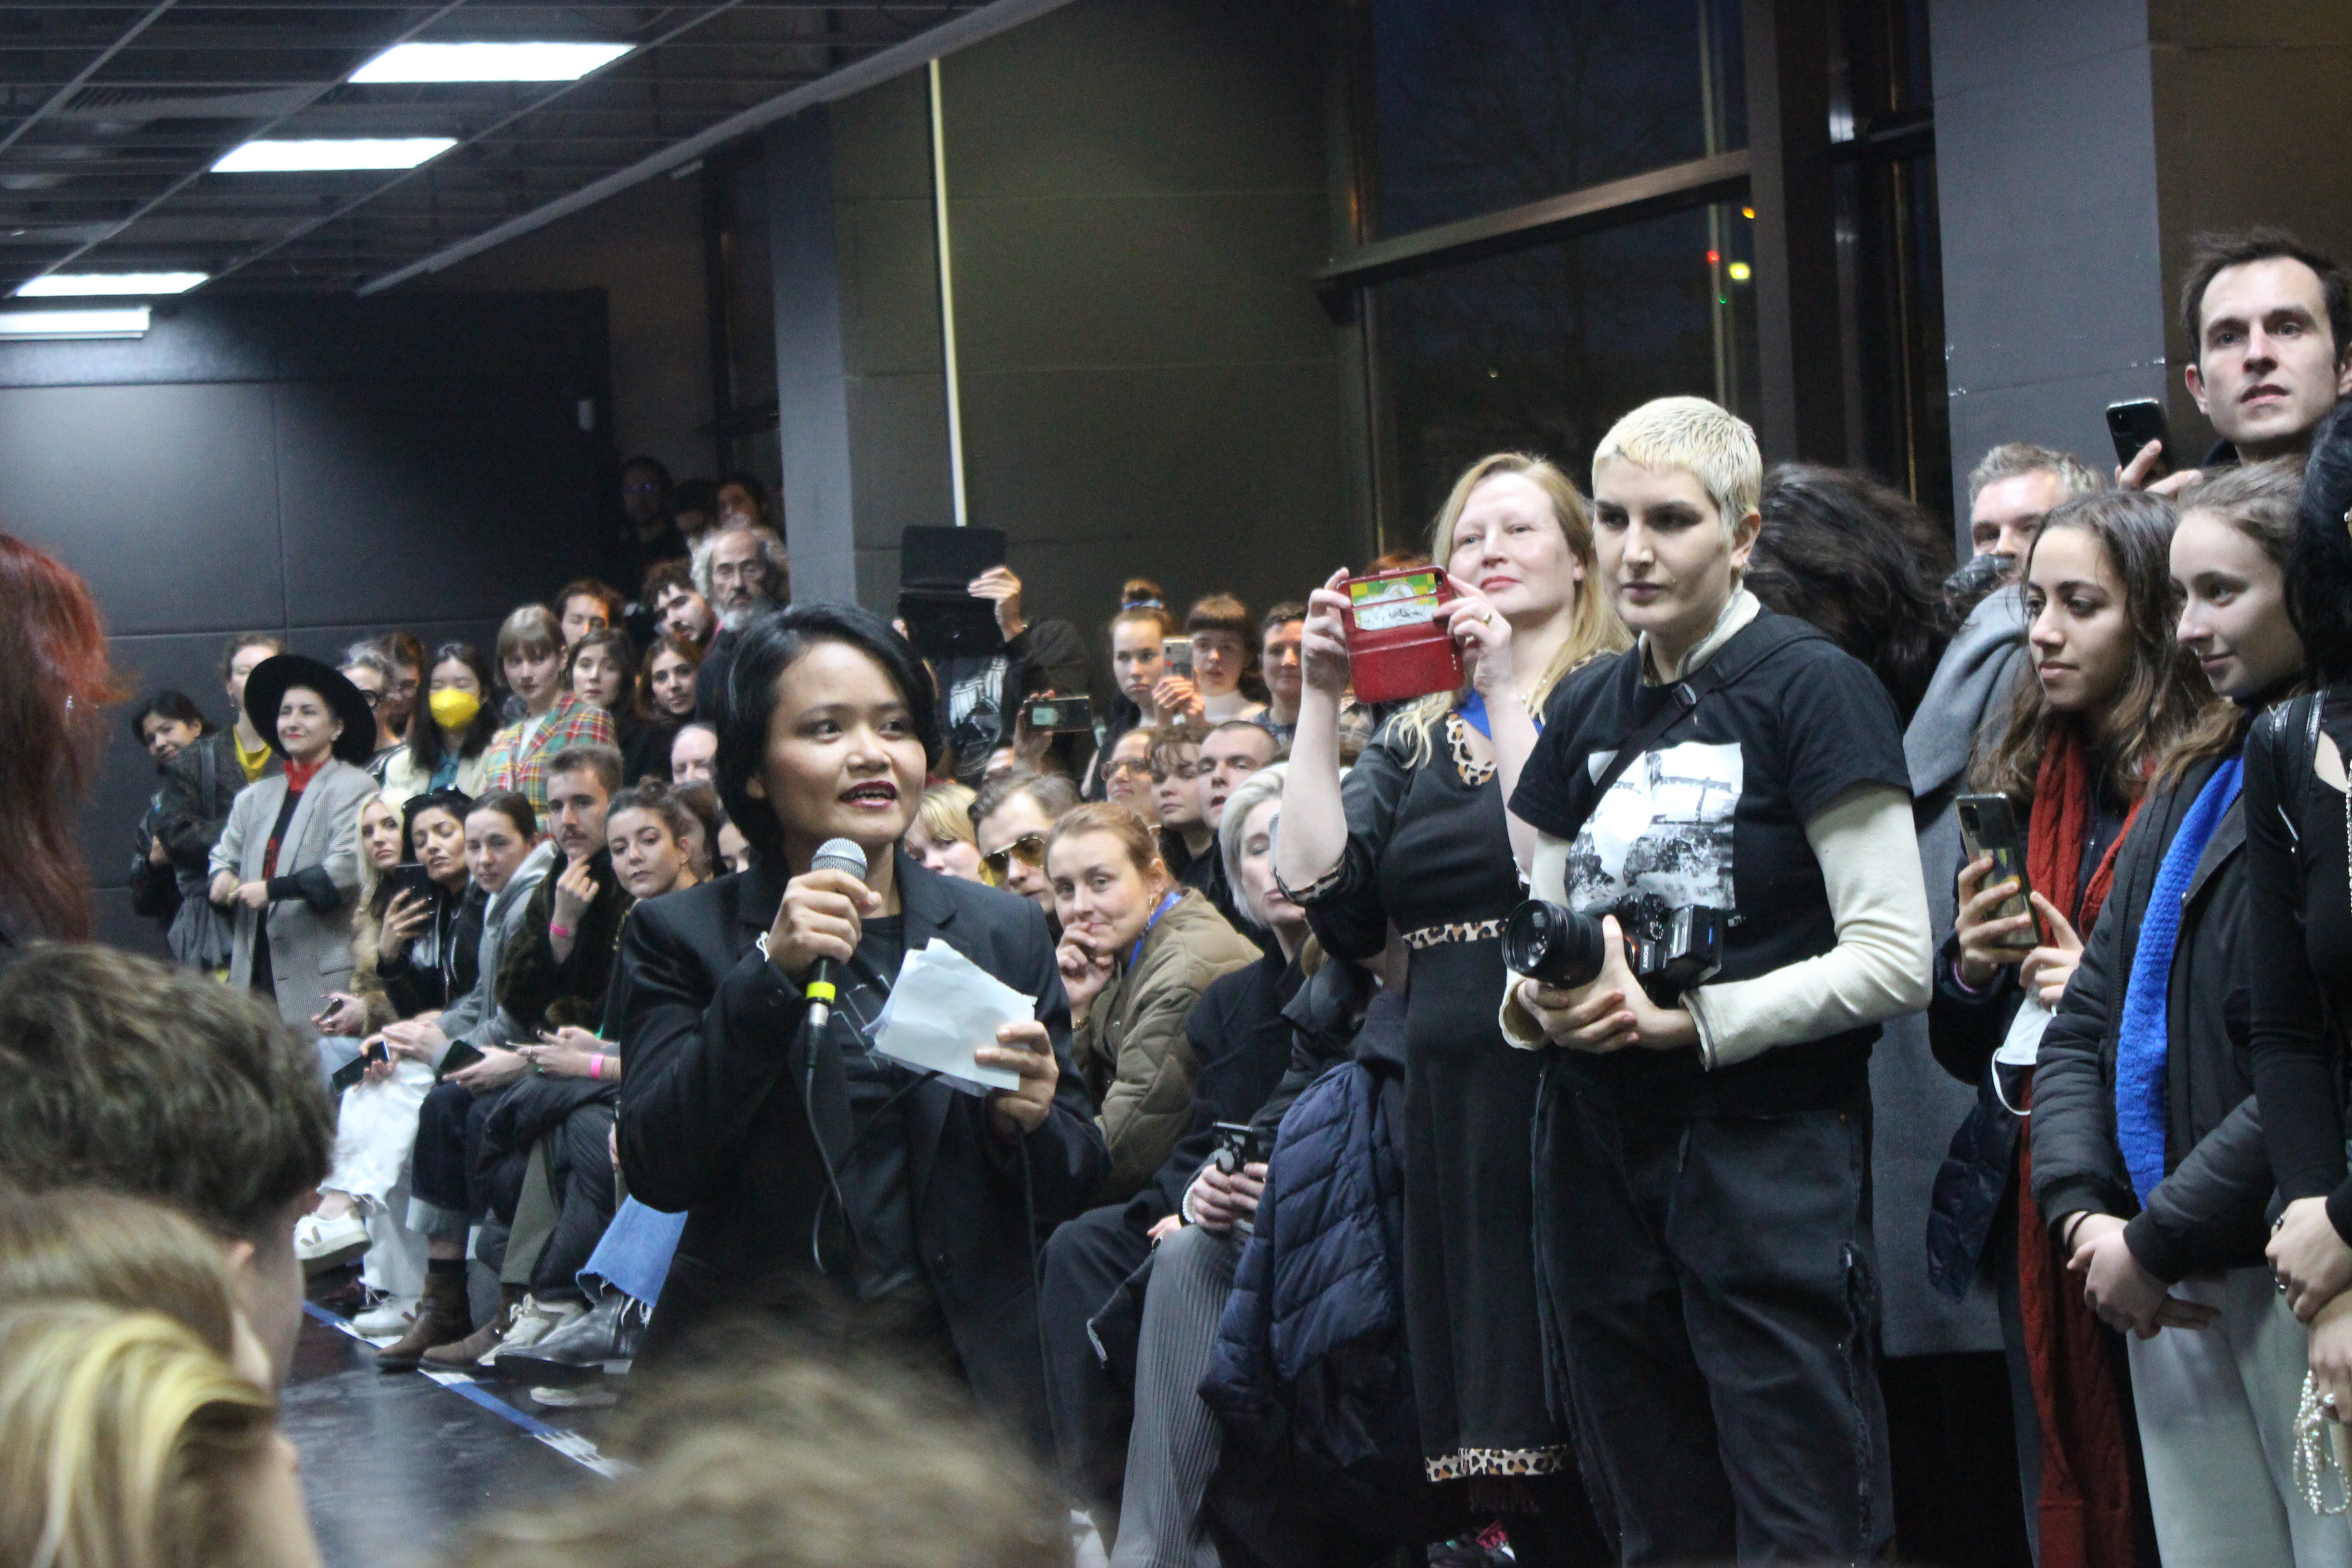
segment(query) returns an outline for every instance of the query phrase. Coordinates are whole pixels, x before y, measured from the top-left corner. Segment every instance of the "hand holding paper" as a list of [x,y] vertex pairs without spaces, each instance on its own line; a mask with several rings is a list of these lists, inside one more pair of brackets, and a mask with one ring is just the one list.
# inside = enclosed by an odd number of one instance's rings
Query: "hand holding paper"
[[981,1065],[974,1055],[978,1047],[995,1046],[1000,1026],[1034,1021],[1035,1004],[936,937],[927,947],[908,952],[874,1029],[874,1053],[919,1072],[936,1072],[961,1091],[976,1095],[1019,1089],[1023,1080],[1017,1072]]

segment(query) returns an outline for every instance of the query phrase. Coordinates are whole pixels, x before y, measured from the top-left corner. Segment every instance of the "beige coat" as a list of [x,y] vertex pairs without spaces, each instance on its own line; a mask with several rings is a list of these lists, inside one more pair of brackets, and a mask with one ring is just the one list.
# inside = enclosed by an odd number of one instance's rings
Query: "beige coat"
[[[271,973],[282,1019],[307,1037],[326,992],[350,990],[352,965],[351,921],[361,881],[357,822],[362,803],[378,790],[365,770],[332,758],[323,764],[300,795],[281,844],[275,872],[278,878],[300,877],[307,885],[302,895],[275,900],[261,912],[238,905],[229,984],[242,990],[251,984],[255,941],[269,941]],[[266,776],[237,793],[222,836],[210,855],[210,876],[231,870],[241,883],[261,879],[269,834],[287,795],[288,781],[282,773]],[[332,907],[319,907],[329,896],[337,896]]]
[[1202,992],[1220,975],[1259,961],[1262,952],[1197,891],[1188,888],[1146,935],[1133,965],[1114,976],[1092,1003],[1087,1021],[1072,1033],[1071,1055],[1087,1084],[1112,1160],[1112,1170],[1093,1201],[1099,1204],[1125,1201],[1150,1181],[1190,1127],[1192,1089],[1198,1066],[1185,1030],[1189,1016]]

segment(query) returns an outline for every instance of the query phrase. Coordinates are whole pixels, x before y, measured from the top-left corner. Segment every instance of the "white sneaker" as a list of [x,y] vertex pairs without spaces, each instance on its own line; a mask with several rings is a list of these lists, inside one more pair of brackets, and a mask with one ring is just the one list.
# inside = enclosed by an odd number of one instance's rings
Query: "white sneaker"
[[585,1304],[576,1302],[540,1303],[535,1297],[527,1294],[518,1310],[513,1323],[496,1349],[482,1359],[480,1365],[494,1366],[499,1356],[510,1350],[519,1350],[534,1344],[551,1332],[586,1313]]
[[388,1297],[352,1320],[352,1327],[362,1336],[372,1338],[404,1335],[418,1310],[419,1297]]
[[562,1408],[606,1408],[617,1404],[617,1394],[608,1388],[593,1384],[574,1387],[532,1387],[527,1391],[531,1401],[543,1406]]
[[363,1219],[355,1209],[333,1219],[325,1219],[314,1213],[302,1217],[297,1224],[294,1236],[295,1251],[307,1276],[325,1272],[363,1256],[372,1243]]

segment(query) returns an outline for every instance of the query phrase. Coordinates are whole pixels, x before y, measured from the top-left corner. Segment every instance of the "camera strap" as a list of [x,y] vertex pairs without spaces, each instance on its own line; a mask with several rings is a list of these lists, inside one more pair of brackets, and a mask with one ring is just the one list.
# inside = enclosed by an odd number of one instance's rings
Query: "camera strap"
[[[1783,648],[1810,640],[1832,640],[1817,628],[1796,617],[1765,611],[1730,638],[1697,673],[1669,687],[1671,700],[1622,744],[1609,764],[1595,777],[1591,801],[1595,807],[1629,767],[1669,731],[1691,714],[1706,695],[1729,688]],[[1640,659],[1639,649],[1629,651],[1628,658]]]

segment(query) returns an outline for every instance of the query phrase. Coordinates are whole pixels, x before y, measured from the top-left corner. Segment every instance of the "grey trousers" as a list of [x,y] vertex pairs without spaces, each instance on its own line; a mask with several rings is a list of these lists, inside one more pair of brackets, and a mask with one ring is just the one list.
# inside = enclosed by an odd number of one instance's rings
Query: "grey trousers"
[[1134,1407],[1118,1537],[1109,1559],[1112,1568],[1218,1568],[1219,1556],[1200,1519],[1202,1499],[1221,1456],[1222,1428],[1196,1391],[1209,1367],[1217,1327],[1233,1284],[1242,1237],[1188,1225],[1160,1241],[1145,1301],[1138,1352]]

